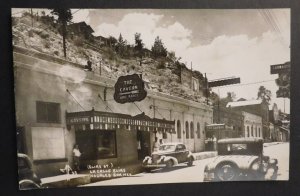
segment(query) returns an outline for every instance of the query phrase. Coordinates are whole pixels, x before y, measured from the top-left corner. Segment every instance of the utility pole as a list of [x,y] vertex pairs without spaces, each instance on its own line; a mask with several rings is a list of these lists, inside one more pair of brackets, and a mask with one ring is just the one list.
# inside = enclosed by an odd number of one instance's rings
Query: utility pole
[[32,8],[30,9],[31,15],[32,29],[33,27],[33,12]]
[[100,59],[99,69],[99,73],[101,76],[102,72],[101,74],[102,70],[101,71],[102,67],[101,69],[102,63],[102,59]]
[[208,80],[205,72],[205,88],[206,102],[207,106],[208,104]]

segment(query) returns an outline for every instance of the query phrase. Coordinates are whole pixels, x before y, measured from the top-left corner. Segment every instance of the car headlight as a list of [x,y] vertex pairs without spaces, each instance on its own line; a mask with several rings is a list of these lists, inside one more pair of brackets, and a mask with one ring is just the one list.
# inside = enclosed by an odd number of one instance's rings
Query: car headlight
[[258,164],[257,162],[253,164],[251,169],[254,170],[259,170],[259,162]]

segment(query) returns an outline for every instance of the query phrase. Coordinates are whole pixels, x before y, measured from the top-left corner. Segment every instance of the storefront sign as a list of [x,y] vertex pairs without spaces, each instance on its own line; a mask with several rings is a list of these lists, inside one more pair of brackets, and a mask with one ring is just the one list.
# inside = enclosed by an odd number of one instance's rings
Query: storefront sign
[[206,128],[207,131],[220,130],[233,130],[233,127],[232,126],[228,126],[224,124],[210,124],[212,125],[207,125]]
[[123,103],[139,101],[143,100],[147,95],[147,93],[144,88],[144,83],[142,79],[136,74],[131,75],[123,76],[122,76],[118,78],[118,80],[116,84],[115,85],[115,89],[114,98],[116,102],[120,103],[124,104]]
[[287,63],[281,64],[271,65],[271,74],[276,74],[288,71],[289,69],[290,71],[290,62],[285,62]]
[[89,117],[68,117],[67,119],[67,123],[70,124],[81,124],[90,123]]
[[224,130],[225,129],[225,125],[223,124],[220,124],[216,125],[208,125],[206,126],[206,130]]
[[223,79],[211,81],[208,82],[208,86],[211,88],[212,87],[224,86],[227,85],[236,84],[240,83],[240,78],[229,78],[227,79]]

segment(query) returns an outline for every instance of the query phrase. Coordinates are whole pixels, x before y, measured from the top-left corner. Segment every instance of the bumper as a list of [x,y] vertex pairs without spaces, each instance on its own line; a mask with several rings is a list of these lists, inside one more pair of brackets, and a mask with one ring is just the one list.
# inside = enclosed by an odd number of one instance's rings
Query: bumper
[[212,172],[204,172],[204,177],[203,181],[206,182],[214,181],[214,173]]
[[166,167],[166,164],[146,164],[142,166],[145,168],[159,168]]

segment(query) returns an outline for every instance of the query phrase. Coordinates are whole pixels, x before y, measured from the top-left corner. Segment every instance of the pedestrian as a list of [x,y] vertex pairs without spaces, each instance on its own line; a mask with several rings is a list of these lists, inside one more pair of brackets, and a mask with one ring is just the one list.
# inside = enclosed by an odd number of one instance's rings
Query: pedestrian
[[214,134],[212,139],[213,143],[213,150],[216,151],[217,149],[217,139]]
[[153,144],[153,152],[158,151],[160,145],[158,141],[158,139],[159,138],[155,137],[155,140]]
[[163,139],[159,139],[159,144],[162,145],[163,143]]
[[84,69],[87,71],[92,71],[92,61],[91,63],[90,59],[88,59],[87,64],[87,66],[86,64]]
[[82,153],[80,152],[79,147],[77,144],[75,144],[73,150],[73,160],[74,170],[78,172],[80,169],[80,158]]

